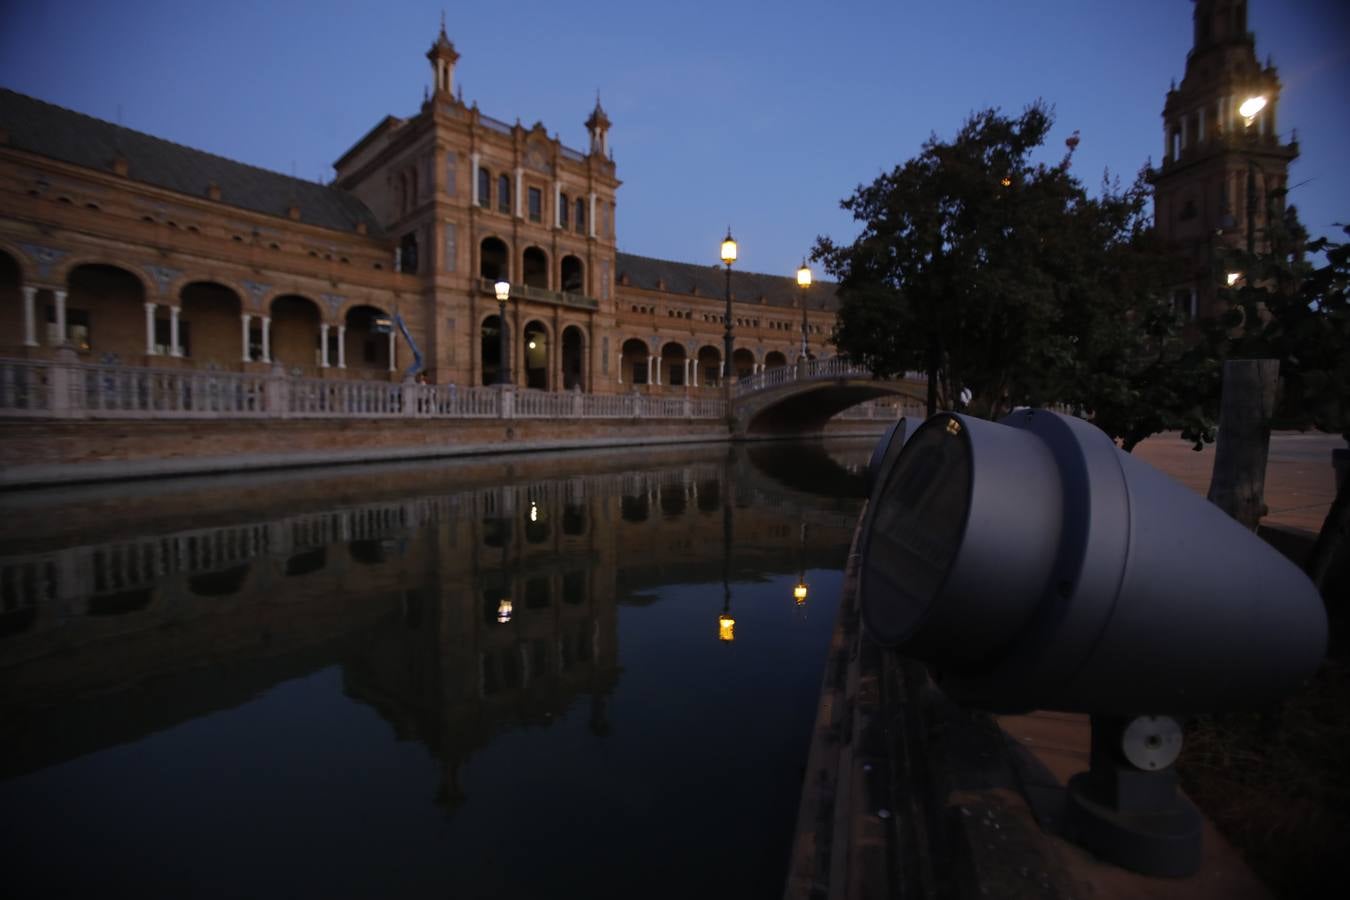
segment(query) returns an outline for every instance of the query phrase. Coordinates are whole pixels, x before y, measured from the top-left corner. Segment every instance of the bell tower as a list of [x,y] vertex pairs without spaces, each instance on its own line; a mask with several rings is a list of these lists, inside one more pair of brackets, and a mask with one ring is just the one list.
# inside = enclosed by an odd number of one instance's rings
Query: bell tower
[[1247,30],[1247,0],[1193,0],[1193,48],[1188,52],[1183,80],[1167,92],[1163,113],[1164,150],[1161,167],[1151,175],[1155,191],[1155,223],[1160,236],[1182,248],[1191,259],[1191,280],[1174,292],[1173,301],[1193,318],[1216,314],[1217,290],[1229,275],[1220,271],[1219,251],[1224,247],[1261,253],[1266,247],[1268,222],[1282,217],[1289,164],[1299,154],[1296,141],[1282,142],[1276,127],[1281,85],[1272,61],[1262,66],[1256,55],[1254,34]]
[[433,67],[433,94],[446,99],[453,97],[454,68],[459,56],[446,33],[443,14],[439,34],[426,56]]
[[595,107],[585,124],[590,136],[590,153],[603,157],[608,153],[607,136],[611,123],[601,106],[598,91]]

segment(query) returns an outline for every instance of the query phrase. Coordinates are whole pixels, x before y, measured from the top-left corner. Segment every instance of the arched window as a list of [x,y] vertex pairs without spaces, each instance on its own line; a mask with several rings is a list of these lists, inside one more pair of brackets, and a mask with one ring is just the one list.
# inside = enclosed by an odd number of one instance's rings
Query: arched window
[[491,202],[490,197],[491,179],[490,172],[485,168],[478,169],[478,205],[483,208],[490,208]]
[[511,209],[511,190],[510,177],[506,174],[501,174],[498,178],[498,194],[497,207],[499,212],[506,213],[510,213]]

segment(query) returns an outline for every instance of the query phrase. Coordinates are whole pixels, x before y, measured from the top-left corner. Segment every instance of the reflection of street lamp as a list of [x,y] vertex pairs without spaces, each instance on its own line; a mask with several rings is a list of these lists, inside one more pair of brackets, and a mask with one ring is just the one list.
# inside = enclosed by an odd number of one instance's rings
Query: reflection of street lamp
[[812,282],[812,275],[811,271],[803,259],[802,265],[797,272],[797,283],[801,289],[802,323],[802,335],[801,358],[806,359],[808,352],[808,335],[807,302],[808,293]]
[[803,605],[807,599],[808,591],[808,587],[804,580],[804,571],[801,576],[803,580],[799,581],[794,587],[793,592],[794,599],[797,605]]
[[729,467],[724,470],[722,485],[726,488],[722,493],[723,567],[724,605],[718,619],[719,627],[719,640],[726,642],[733,642],[735,621],[731,614],[730,607],[731,603],[729,582],[732,541],[732,500],[730,495],[731,475]]
[[[1247,199],[1247,223],[1246,246],[1248,257],[1255,253],[1255,207],[1256,203],[1255,164],[1248,150],[1248,168],[1246,189]],[[1267,101],[1263,94],[1247,98],[1239,107],[1239,114],[1244,118],[1244,127],[1250,129],[1256,116],[1266,107]]]
[[503,598],[499,600],[497,615],[497,622],[501,624],[508,624],[511,620],[513,612],[513,607],[512,600],[508,598]]
[[498,384],[507,384],[507,349],[506,326],[506,303],[509,298],[511,284],[505,280],[498,280],[494,286],[496,297],[499,304],[499,363]]
[[807,522],[802,522],[800,526],[799,565],[799,579],[793,590],[793,595],[796,605],[800,607],[805,604],[808,594],[808,587],[805,581],[805,547],[807,528]]
[[738,251],[737,245],[729,228],[721,246],[720,256],[726,267],[724,353],[723,376],[723,393],[727,406],[726,412],[730,416],[730,387],[733,346],[734,342],[732,319],[731,274],[732,263],[737,259]]

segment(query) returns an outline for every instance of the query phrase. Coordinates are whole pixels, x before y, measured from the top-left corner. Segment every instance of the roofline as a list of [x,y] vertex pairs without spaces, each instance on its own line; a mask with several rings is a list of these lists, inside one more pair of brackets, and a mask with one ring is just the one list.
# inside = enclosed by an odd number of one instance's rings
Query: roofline
[[400,125],[407,121],[391,115],[387,115],[374,126],[339,158],[332,165],[335,170],[340,168],[352,157],[367,147],[383,130],[394,125]]

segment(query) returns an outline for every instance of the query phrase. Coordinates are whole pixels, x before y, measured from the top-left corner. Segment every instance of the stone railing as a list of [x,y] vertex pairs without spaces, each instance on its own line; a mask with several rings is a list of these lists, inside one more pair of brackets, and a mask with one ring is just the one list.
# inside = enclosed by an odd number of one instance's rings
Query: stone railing
[[639,418],[720,419],[725,415],[722,399],[685,397],[658,398],[634,394],[612,395],[518,389],[511,386],[473,387],[317,379],[260,374],[92,365],[68,360],[44,361],[0,359],[0,418],[118,419],[441,418]]
[[[510,292],[511,299],[526,299],[549,304],[593,310],[599,308],[599,302],[594,298],[582,294],[556,291],[512,282]],[[479,288],[481,292],[495,297],[495,282],[490,279],[479,279]]]
[[[870,369],[841,356],[835,356],[809,360],[803,364],[782,366],[766,370],[738,380],[733,387],[733,396],[740,397],[760,391],[804,381],[843,378],[862,378],[871,379],[873,375]],[[923,376],[918,373],[906,372],[903,380],[925,383]]]

